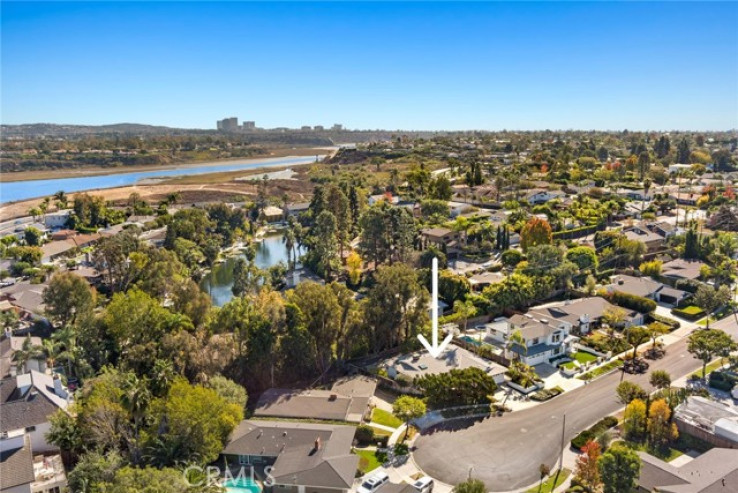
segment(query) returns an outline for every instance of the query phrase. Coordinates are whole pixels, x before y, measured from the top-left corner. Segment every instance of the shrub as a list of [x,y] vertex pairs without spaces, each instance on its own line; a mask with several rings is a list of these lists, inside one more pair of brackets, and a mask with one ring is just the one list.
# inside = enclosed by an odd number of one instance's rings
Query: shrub
[[621,292],[619,291],[615,291],[606,295],[606,297],[613,303],[620,306],[643,313],[649,313],[654,311],[658,304],[653,300],[644,297]]
[[716,389],[728,392],[730,392],[736,383],[738,383],[738,379],[727,374],[719,371],[715,371],[709,374],[709,386]]
[[531,395],[531,399],[539,402],[546,401],[550,399],[563,393],[563,389],[559,386],[549,389],[543,389]]
[[691,305],[683,308],[676,308],[672,309],[671,313],[675,315],[686,319],[691,321],[696,320],[704,316],[704,312],[701,308]]
[[613,416],[607,416],[588,429],[583,431],[574,438],[571,442],[572,448],[579,450],[590,440],[594,440],[598,436],[618,424],[618,420]]
[[394,451],[395,455],[407,455],[409,452],[409,448],[407,444],[405,443],[397,443],[394,448]]
[[679,329],[681,325],[679,321],[672,319],[668,317],[662,316],[654,312],[653,312],[648,315],[652,321],[659,322],[669,326],[670,330],[674,330]]
[[375,437],[374,430],[371,426],[365,425],[360,425],[356,427],[355,438],[358,443],[362,445],[367,445],[373,443]]

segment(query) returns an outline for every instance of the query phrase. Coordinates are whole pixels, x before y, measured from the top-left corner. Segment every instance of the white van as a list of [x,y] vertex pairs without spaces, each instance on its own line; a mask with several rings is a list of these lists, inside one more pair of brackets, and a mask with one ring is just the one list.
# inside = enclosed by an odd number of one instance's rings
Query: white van
[[386,483],[389,482],[389,477],[386,473],[382,472],[377,472],[366,479],[358,488],[357,493],[374,493]]
[[413,488],[419,493],[432,493],[434,485],[433,479],[427,476],[425,476],[413,482]]

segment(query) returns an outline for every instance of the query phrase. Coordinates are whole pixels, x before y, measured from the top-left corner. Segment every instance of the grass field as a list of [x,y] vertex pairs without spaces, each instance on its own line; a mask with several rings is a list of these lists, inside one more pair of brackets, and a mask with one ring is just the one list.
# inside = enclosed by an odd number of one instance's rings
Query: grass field
[[568,478],[571,473],[569,469],[563,468],[557,477],[557,471],[553,471],[550,477],[541,485],[530,488],[526,493],[539,493],[550,492],[562,484]]
[[354,452],[359,458],[359,462],[358,467],[362,474],[365,474],[379,467],[381,463],[377,457],[375,450],[354,450]]
[[584,380],[593,379],[620,367],[624,364],[622,360],[618,359],[584,374],[577,376],[577,379]]
[[381,409],[375,408],[372,414],[372,422],[393,428],[397,428],[402,425],[402,421],[389,412]]
[[571,354],[571,358],[582,364],[590,363],[596,361],[597,357],[591,354],[582,351],[578,351]]

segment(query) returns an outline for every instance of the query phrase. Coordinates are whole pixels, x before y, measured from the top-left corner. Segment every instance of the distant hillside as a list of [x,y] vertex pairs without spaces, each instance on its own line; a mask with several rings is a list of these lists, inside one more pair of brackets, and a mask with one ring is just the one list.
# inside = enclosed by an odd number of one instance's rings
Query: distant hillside
[[123,135],[178,135],[214,132],[200,129],[185,129],[130,123],[122,123],[96,126],[88,125],[66,125],[41,123],[33,124],[11,125],[0,125],[0,131],[5,137],[18,136],[26,137],[47,136],[59,136],[106,135],[116,134]]

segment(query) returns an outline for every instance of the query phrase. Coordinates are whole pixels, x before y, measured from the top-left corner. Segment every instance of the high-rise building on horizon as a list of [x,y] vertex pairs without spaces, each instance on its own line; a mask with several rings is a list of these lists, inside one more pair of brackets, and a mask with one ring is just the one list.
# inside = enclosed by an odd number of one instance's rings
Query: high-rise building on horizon
[[238,117],[229,117],[222,120],[217,120],[217,129],[223,131],[233,131],[238,130]]

